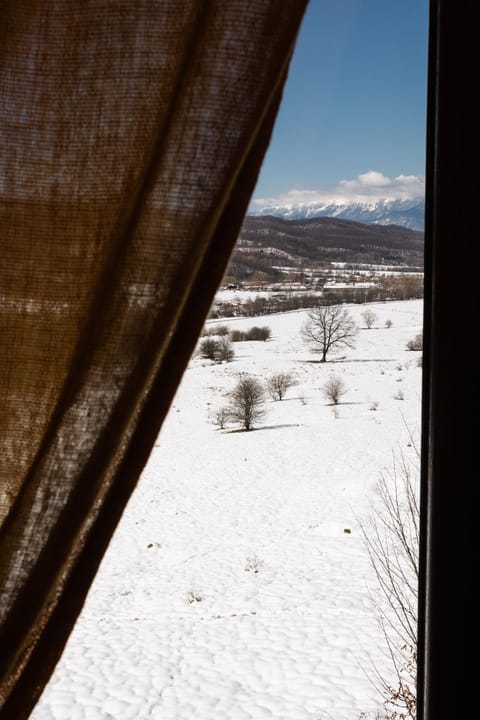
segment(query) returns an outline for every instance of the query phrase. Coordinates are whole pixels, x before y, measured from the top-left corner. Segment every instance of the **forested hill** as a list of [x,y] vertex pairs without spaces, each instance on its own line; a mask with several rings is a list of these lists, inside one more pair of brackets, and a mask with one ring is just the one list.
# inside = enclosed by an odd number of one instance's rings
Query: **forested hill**
[[256,270],[266,272],[277,267],[305,268],[333,262],[360,263],[406,266],[419,269],[423,268],[424,242],[424,233],[399,226],[367,224],[333,218],[316,218],[304,220],[288,220],[272,216],[246,216],[230,265],[229,275],[238,277]]

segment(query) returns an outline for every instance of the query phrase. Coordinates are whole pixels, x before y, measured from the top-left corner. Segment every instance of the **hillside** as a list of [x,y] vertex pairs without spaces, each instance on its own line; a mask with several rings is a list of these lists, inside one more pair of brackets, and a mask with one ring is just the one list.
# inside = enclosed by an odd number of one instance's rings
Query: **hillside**
[[[195,355],[189,364],[151,456],[107,552],[83,610],[49,684],[32,715],[32,720],[354,720],[383,717],[382,697],[372,663],[388,682],[395,683],[377,613],[381,596],[362,536],[361,523],[367,522],[383,475],[392,481],[393,460],[402,460],[416,478],[416,440],[421,408],[421,353],[405,349],[408,341],[421,331],[423,308],[420,300],[371,305],[377,319],[373,328],[366,329],[361,305],[347,308],[360,327],[355,347],[324,362],[300,340],[306,311],[278,314],[267,319],[273,335],[267,342],[237,341],[232,362],[215,363]],[[252,432],[244,432],[233,422],[223,430],[211,422],[243,372],[263,382],[277,372],[294,373],[297,383],[280,402],[266,396],[265,415]],[[331,376],[343,377],[348,391],[336,407],[325,398],[321,389]],[[266,322],[260,318],[229,318],[228,327],[239,332]],[[210,331],[225,322],[210,321]]]
[[226,275],[234,281],[241,282],[248,279],[256,272],[265,273],[271,281],[280,281],[285,272],[309,269],[323,269],[335,262],[351,264],[370,264],[390,266],[397,266],[404,269],[421,270],[423,266],[424,236],[422,232],[394,225],[374,225],[327,217],[299,220],[289,220],[272,216],[247,216],[245,220]]

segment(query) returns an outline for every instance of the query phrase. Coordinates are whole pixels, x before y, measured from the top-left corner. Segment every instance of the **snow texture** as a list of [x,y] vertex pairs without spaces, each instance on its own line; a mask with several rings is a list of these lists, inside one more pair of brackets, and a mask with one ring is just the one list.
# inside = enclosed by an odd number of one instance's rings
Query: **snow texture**
[[[368,511],[381,472],[391,467],[392,453],[401,452],[412,459],[411,436],[419,433],[421,405],[421,369],[417,362],[421,353],[406,350],[406,342],[423,330],[421,300],[368,305],[378,315],[374,328],[366,329],[361,319],[366,305],[348,307],[360,328],[355,349],[343,351],[325,363],[299,339],[306,310],[256,318],[223,319],[209,322],[243,330],[255,325],[270,325],[273,337],[267,342],[236,342],[234,362],[219,364],[193,356],[156,444],[104,559],[81,616],[51,680],[31,717],[36,720],[357,720],[362,712],[375,713],[382,704],[367,672],[372,660],[387,671],[382,635],[369,592],[376,587],[358,524]],[[256,429],[246,433],[231,424],[221,431],[210,421],[241,373],[250,373],[263,382],[276,371],[291,371],[298,381],[282,401],[266,400],[266,415]],[[349,389],[337,406],[330,405],[321,388],[332,374],[339,375]]]

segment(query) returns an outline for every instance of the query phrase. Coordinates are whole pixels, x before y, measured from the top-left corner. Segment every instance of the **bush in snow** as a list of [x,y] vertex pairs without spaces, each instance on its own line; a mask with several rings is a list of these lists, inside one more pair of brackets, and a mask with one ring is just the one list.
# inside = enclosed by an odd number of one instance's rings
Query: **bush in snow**
[[208,327],[204,326],[201,335],[205,337],[218,336],[218,337],[227,335],[231,332],[227,325],[220,325]]
[[213,334],[217,335],[218,336],[224,336],[229,335],[230,331],[229,327],[226,325],[219,325],[213,328]]
[[377,315],[370,309],[366,309],[362,314],[362,317],[364,321],[367,328],[367,329],[371,329],[375,323],[377,319]]
[[423,335],[424,334],[420,333],[415,336],[415,338],[408,341],[406,346],[407,350],[414,351],[421,351],[423,348]]
[[213,415],[211,419],[212,424],[221,429],[225,428],[230,419],[230,413],[228,408],[221,408],[216,410]]
[[215,354],[215,360],[218,362],[231,362],[234,356],[234,352],[231,341],[226,336],[222,336],[217,342],[217,346]]
[[265,341],[271,337],[271,329],[267,326],[260,327],[256,326],[251,327],[246,333],[246,340]]
[[230,332],[230,338],[232,342],[251,341],[264,341],[268,340],[271,336],[271,329],[267,326],[260,327],[254,326],[249,329],[245,331],[239,330],[234,330]]
[[346,385],[342,378],[336,376],[332,376],[327,381],[322,388],[322,392],[325,398],[331,401],[335,405],[337,405],[340,399],[347,391]]
[[199,352],[200,356],[206,359],[215,360],[216,358],[217,345],[217,341],[211,337],[207,337],[200,343]]
[[230,338],[232,342],[238,342],[245,341],[246,339],[246,334],[244,331],[238,330],[232,330],[230,334]]
[[229,398],[230,402],[228,408],[230,419],[235,422],[237,422],[247,431],[251,430],[254,424],[264,417],[265,412],[262,407],[265,399],[264,391],[262,385],[257,379],[248,376],[240,378],[233,390],[229,394]]
[[230,362],[234,356],[234,351],[231,343],[227,336],[223,336],[218,339],[214,339],[213,337],[206,337],[201,343],[199,349],[200,356],[206,359],[209,359],[218,362]]
[[285,395],[288,389],[296,384],[295,380],[292,374],[287,372],[281,372],[273,375],[269,378],[266,385],[268,393],[269,393],[273,400],[277,400],[281,401]]

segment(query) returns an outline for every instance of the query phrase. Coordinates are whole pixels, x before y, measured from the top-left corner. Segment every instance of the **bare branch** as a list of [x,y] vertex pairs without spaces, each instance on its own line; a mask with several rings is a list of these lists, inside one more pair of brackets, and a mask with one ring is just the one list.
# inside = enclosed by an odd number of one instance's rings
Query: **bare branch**
[[414,469],[401,453],[399,458],[394,456],[392,471],[381,475],[378,485],[378,501],[372,508],[366,523],[360,523],[365,545],[377,584],[377,591],[371,596],[385,640],[388,655],[396,680],[393,684],[386,679],[385,671],[372,664],[374,678],[373,683],[383,696],[386,713],[385,717],[391,720],[416,720],[416,661],[419,535],[418,466],[419,453],[412,439],[411,443],[417,454]]

